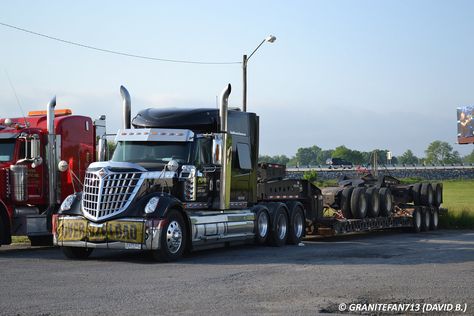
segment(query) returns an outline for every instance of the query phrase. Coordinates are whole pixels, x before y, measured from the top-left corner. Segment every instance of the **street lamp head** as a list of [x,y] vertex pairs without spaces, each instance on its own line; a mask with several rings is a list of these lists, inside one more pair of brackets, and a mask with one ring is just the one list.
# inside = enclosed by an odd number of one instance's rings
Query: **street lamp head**
[[271,35],[269,36],[264,40],[267,42],[271,43],[275,42],[276,38],[275,36]]

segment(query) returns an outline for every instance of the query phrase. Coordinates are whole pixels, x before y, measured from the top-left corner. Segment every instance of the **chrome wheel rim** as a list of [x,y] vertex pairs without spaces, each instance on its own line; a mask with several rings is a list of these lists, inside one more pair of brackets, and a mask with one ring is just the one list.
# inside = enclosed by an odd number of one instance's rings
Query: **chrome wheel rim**
[[180,226],[178,222],[176,221],[171,221],[168,226],[167,231],[166,237],[168,250],[173,254],[177,253],[181,247],[183,239],[182,231]]
[[267,235],[268,229],[268,216],[266,212],[264,211],[262,212],[261,212],[258,218],[257,224],[258,226],[258,231],[259,237],[263,238]]
[[294,229],[296,237],[299,238],[302,236],[303,230],[303,220],[300,212],[299,211],[295,217]]
[[281,214],[278,219],[278,225],[277,229],[278,235],[280,240],[283,240],[285,238],[287,230],[287,222],[284,214]]

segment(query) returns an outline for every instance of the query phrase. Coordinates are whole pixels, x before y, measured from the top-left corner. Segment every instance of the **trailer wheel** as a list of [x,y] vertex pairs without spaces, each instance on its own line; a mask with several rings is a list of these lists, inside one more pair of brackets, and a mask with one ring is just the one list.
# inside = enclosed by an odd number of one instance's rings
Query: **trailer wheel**
[[389,216],[393,211],[394,206],[393,203],[393,197],[389,188],[385,187],[384,187],[379,190],[380,203],[380,215],[383,216]]
[[422,183],[421,188],[421,204],[427,206],[432,206],[433,204],[434,193],[433,192],[433,188],[431,184],[432,183]]
[[301,205],[296,205],[291,212],[289,224],[288,241],[289,245],[290,244],[296,245],[300,243],[304,235],[305,227],[305,217],[304,212]]
[[414,205],[420,205],[421,203],[421,183],[417,183],[412,186],[412,197]]
[[276,209],[273,224],[273,228],[270,234],[269,242],[271,246],[275,246],[280,247],[285,245],[288,235],[288,219],[285,207],[282,205]]
[[166,223],[161,231],[160,242],[160,248],[152,252],[152,256],[156,261],[167,262],[175,261],[182,257],[186,245],[187,233],[183,217],[179,211],[171,209],[165,217]]
[[436,230],[438,229],[439,221],[439,210],[438,208],[434,208],[432,209],[430,225],[430,230]]
[[270,219],[269,215],[268,210],[265,206],[260,206],[256,212],[255,219],[255,240],[257,244],[262,245],[266,243],[269,235],[270,229]]
[[367,211],[367,216],[370,217],[374,217],[372,218],[378,217],[380,209],[380,203],[379,192],[377,188],[375,187],[371,187],[366,190],[366,198],[368,206]]
[[88,258],[91,254],[93,252],[93,248],[89,248],[71,247],[61,247],[61,249],[63,253],[67,258],[72,259],[81,259],[83,260]]
[[426,207],[422,207],[421,210],[421,231],[428,231],[430,226],[431,220],[431,214],[430,209]]
[[437,183],[434,188],[434,204],[437,208],[438,207],[442,204],[443,200],[442,193],[443,190],[442,183]]
[[351,205],[351,196],[354,188],[352,187],[345,187],[341,193],[341,201],[340,206],[343,214],[345,218],[349,219],[352,218]]
[[415,233],[419,233],[421,231],[422,219],[420,208],[415,208],[415,209],[412,214],[413,220],[413,230]]
[[353,217],[359,219],[364,219],[367,214],[367,201],[365,197],[365,188],[363,187],[355,187],[352,193],[351,200],[351,209]]

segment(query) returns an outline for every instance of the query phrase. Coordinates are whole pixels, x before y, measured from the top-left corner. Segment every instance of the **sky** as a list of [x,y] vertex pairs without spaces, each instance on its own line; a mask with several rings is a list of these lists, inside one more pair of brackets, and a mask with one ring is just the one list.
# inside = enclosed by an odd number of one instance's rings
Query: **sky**
[[[260,154],[285,154],[292,157],[299,147],[317,146],[328,149],[343,145],[356,150],[388,149],[398,156],[408,149],[421,157],[431,141],[438,140],[446,141],[463,155],[472,152],[473,145],[456,145],[456,107],[474,104],[474,87],[472,78],[474,73],[474,1],[337,1],[144,1],[4,1],[0,2],[0,22],[67,40],[105,49],[158,58],[214,62],[241,62],[243,54],[250,54],[264,38],[271,34],[278,38],[274,43],[264,43],[248,62],[248,110],[260,116]],[[231,106],[242,106],[242,64],[206,65],[171,63],[125,57],[69,45],[0,26],[0,107],[0,117],[18,117],[21,113],[8,77],[11,81],[24,111],[43,109],[51,98],[56,94],[59,108],[71,108],[75,114],[88,115],[94,118],[106,113],[108,133],[114,133],[121,127],[121,110],[120,85],[126,86],[132,97],[132,118],[139,110],[150,107],[216,107],[216,97],[228,83],[232,83]]]

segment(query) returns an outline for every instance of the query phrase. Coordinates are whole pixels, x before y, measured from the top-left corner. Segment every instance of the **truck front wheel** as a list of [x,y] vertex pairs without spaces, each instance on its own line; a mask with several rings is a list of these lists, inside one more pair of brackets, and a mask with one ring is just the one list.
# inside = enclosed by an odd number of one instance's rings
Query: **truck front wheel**
[[184,221],[182,214],[176,210],[170,210],[165,218],[166,223],[161,231],[160,242],[160,249],[152,252],[154,260],[162,262],[168,262],[175,261],[182,257],[186,245],[187,235],[186,227]]
[[269,235],[270,229],[270,219],[268,211],[269,210],[265,207],[261,207],[256,211],[255,230],[255,240],[257,244],[262,245],[266,243]]
[[88,258],[93,251],[93,248],[88,248],[70,247],[61,247],[61,249],[63,253],[67,258],[72,259],[84,259]]
[[305,216],[303,211],[301,207],[297,206],[293,209],[293,210],[290,216],[290,223],[289,228],[288,243],[291,244],[296,245],[300,243],[303,237],[305,229]]

